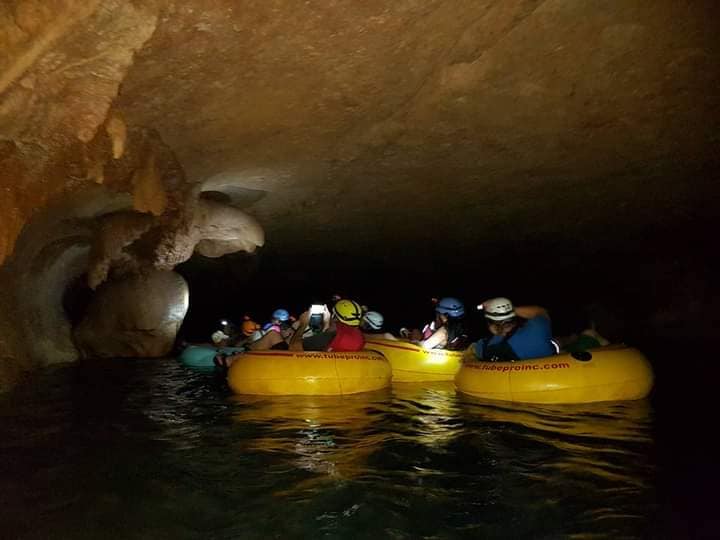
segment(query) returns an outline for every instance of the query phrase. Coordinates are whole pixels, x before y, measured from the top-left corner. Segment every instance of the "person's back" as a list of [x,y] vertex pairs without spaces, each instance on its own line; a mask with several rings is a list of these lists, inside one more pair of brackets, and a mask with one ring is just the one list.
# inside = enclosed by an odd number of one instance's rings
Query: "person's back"
[[[542,315],[538,315],[529,319],[525,319],[519,325],[517,329],[507,341],[520,360],[544,357],[554,355],[556,351],[552,344],[552,335],[550,319]],[[498,342],[502,339],[497,336],[492,337]]]
[[339,321],[337,323],[335,336],[326,350],[334,352],[353,352],[362,350],[365,343],[365,339],[363,334],[358,327],[350,326]]
[[370,340],[379,339],[395,341],[399,339],[389,332],[373,332],[363,331],[363,335],[366,342]]

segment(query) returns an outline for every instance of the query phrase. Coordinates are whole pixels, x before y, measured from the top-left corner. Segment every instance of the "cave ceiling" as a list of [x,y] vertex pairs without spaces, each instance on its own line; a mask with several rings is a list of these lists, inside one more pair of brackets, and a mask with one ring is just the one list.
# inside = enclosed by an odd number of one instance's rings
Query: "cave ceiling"
[[[715,212],[720,92],[718,82],[718,5],[714,1],[638,0],[599,2],[584,0],[336,0],[303,2],[285,0],[142,2],[152,26],[134,50],[111,105],[128,125],[154,128],[179,159],[189,181],[202,185],[208,198],[233,204],[255,216],[265,227],[268,248],[285,253],[351,253],[384,258],[403,253],[425,253],[427,244],[454,252],[486,252],[509,242],[529,246],[612,245]],[[99,29],[93,36],[98,46],[112,38]]]

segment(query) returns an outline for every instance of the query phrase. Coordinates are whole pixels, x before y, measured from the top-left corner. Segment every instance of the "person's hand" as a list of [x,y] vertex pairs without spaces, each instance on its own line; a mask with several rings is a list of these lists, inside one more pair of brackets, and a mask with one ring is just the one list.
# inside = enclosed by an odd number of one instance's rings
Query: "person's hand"
[[463,364],[464,363],[473,362],[478,360],[477,355],[476,357],[475,351],[474,344],[472,344],[463,351],[463,355],[461,360]]
[[295,329],[291,326],[288,326],[288,327],[281,329],[280,334],[282,338],[286,341],[287,341],[292,338],[293,334],[295,333]]
[[329,329],[331,320],[331,313],[327,305],[327,304],[324,305],[323,318],[323,331],[327,331]]
[[308,326],[310,318],[310,311],[308,310],[304,312],[299,316],[298,321],[300,327],[304,327]]

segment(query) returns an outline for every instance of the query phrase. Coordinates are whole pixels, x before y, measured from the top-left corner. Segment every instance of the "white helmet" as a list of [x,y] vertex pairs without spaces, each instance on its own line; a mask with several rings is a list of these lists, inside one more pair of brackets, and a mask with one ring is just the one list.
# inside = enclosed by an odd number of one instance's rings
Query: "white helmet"
[[495,321],[502,321],[509,320],[516,317],[512,303],[509,299],[502,297],[498,297],[487,301],[482,305],[485,318]]
[[369,311],[363,315],[363,322],[370,328],[374,330],[380,330],[384,322],[384,318],[379,312],[373,311]]
[[224,340],[229,339],[230,336],[229,336],[222,331],[218,330],[212,334],[211,338],[213,342],[213,343],[218,344],[222,342]]

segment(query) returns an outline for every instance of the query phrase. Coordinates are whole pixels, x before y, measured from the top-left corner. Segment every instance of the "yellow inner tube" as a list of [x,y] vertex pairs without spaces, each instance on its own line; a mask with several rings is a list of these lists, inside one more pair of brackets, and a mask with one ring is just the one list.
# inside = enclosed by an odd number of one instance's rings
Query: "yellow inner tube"
[[389,386],[392,374],[389,363],[381,354],[371,351],[349,352],[317,352],[264,351],[244,353],[235,357],[228,373],[228,382],[231,389],[238,394],[263,395],[343,395],[378,390]]
[[652,368],[645,356],[637,349],[621,346],[609,346],[574,355],[564,354],[537,359],[512,362],[468,362],[461,367],[455,379],[456,388],[461,392],[487,399],[517,402],[536,403],[588,403],[592,402],[641,399],[647,396],[652,388],[654,380]]
[[366,340],[365,349],[382,353],[388,360],[392,366],[393,382],[416,382],[439,381],[452,381],[460,368],[463,355],[462,351],[450,351],[439,349],[426,350],[419,346],[409,342],[378,339]]

